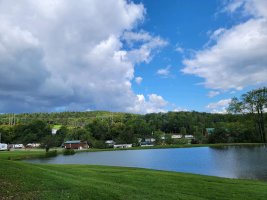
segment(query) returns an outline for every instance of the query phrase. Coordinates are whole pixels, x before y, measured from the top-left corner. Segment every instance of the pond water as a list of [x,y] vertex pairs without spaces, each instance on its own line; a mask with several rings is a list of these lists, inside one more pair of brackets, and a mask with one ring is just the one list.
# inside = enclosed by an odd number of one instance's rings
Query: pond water
[[235,178],[258,179],[267,181],[267,146],[261,145],[263,146],[242,146],[212,147],[179,148],[171,149],[157,149],[135,150],[112,151],[94,152],[82,152],[70,156],[58,155],[60,156],[44,159],[35,159],[27,160],[27,162],[35,163],[56,164],[89,164],[98,165],[117,166],[134,167],[154,169],[180,172],[184,172],[222,177]]

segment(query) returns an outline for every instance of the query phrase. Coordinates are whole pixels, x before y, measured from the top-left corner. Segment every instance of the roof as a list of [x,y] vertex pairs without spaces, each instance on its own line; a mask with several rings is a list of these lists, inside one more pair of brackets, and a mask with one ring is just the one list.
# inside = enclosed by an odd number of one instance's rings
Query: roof
[[210,134],[214,132],[215,128],[206,128],[207,133]]
[[66,144],[78,144],[82,142],[79,140],[71,140],[73,141],[69,141],[63,142]]
[[106,140],[105,142],[106,144],[110,144],[115,143],[113,140]]

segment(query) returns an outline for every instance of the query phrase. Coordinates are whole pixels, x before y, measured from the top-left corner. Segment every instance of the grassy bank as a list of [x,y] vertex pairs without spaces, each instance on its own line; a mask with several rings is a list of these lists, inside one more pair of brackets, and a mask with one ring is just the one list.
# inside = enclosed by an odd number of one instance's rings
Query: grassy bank
[[169,200],[174,199],[243,199],[267,199],[267,182],[243,180],[219,178],[215,177],[169,172],[133,168],[113,167],[78,165],[43,165],[31,164],[18,161],[6,160],[9,159],[27,157],[36,157],[44,154],[43,151],[17,151],[13,152],[0,152],[0,199],[96,199],[107,200],[118,199],[126,200],[137,199],[165,199]]

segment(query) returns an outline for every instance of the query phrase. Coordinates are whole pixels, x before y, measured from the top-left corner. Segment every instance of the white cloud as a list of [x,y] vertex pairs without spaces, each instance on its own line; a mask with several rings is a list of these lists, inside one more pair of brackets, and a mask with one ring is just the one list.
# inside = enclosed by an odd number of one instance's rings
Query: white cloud
[[133,107],[129,108],[129,112],[140,113],[151,113],[166,112],[165,108],[168,104],[168,102],[167,101],[162,98],[164,97],[154,94],[149,94],[147,100],[144,95],[137,95],[135,106],[136,107]]
[[136,76],[135,81],[137,84],[141,84],[141,83],[143,80],[143,78],[141,77],[137,77]]
[[141,31],[139,32],[125,32],[122,38],[130,47],[133,47],[135,43],[139,44],[139,46],[132,49],[133,50],[128,51],[127,57],[131,62],[136,63],[145,62],[147,63],[151,61],[152,57],[152,52],[153,52],[167,45],[167,41],[166,41],[159,37],[160,36],[155,37],[149,34],[148,32]]
[[[138,96],[132,91],[131,82],[134,78],[134,64],[138,62],[149,62],[153,56],[153,51],[167,44],[159,36],[152,36],[148,33],[141,33],[143,38],[136,38],[141,44],[140,48],[135,47],[125,50],[122,39],[124,32],[130,32],[135,29],[138,23],[143,21],[145,10],[142,4],[137,4],[124,0],[111,0],[107,1],[91,0],[70,1],[58,0],[37,1],[33,0],[22,0],[18,1],[2,0],[0,4],[0,112],[19,112],[66,110],[104,109],[118,111],[129,111],[136,107]],[[148,105],[150,110],[154,109],[150,99],[144,105]]]
[[164,77],[168,77],[170,74],[170,66],[167,66],[169,67],[159,69],[157,70],[157,74]]
[[227,108],[229,104],[231,101],[231,99],[225,99],[221,100],[217,102],[208,104],[206,107],[207,108],[209,112],[216,113],[225,113],[227,112]]
[[173,112],[185,112],[190,111],[188,109],[179,107],[175,107],[177,108],[173,109]]
[[152,40],[153,40],[153,38],[149,33],[142,30],[139,32],[132,32],[128,31],[124,33],[123,38],[128,44],[133,45],[134,45],[134,42],[140,42],[138,41],[148,42]]
[[211,98],[216,96],[220,94],[220,92],[218,91],[210,91],[207,96]]
[[226,5],[227,11],[234,12],[238,9],[240,9],[249,16],[253,16],[248,20],[233,27],[228,29],[218,28],[211,36],[211,40],[215,41],[214,45],[207,47],[202,50],[196,52],[193,58],[185,59],[183,62],[185,67],[182,71],[187,74],[192,74],[201,77],[205,80],[203,84],[208,88],[219,90],[227,90],[234,89],[239,90],[245,87],[253,85],[266,84],[267,82],[267,23],[267,1],[263,0],[239,0],[241,1],[235,0]]
[[176,51],[180,53],[183,53],[184,51],[184,49],[183,48],[178,46],[178,47],[175,48],[175,52]]
[[226,12],[233,13],[237,11],[238,10],[242,10],[240,11],[244,14],[242,15],[251,15],[257,17],[263,17],[261,16],[267,17],[267,1],[265,0],[229,0],[229,2],[224,6],[223,11]]

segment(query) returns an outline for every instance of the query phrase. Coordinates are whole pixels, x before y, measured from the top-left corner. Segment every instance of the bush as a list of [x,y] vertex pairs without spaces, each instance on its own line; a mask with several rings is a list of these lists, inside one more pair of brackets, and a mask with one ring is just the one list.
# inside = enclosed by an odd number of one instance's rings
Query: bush
[[188,139],[182,138],[181,139],[177,139],[173,140],[173,143],[171,144],[176,144],[177,145],[182,144],[180,145],[187,144],[188,144]]
[[57,150],[52,150],[54,151],[49,151],[45,153],[45,157],[52,157],[57,156]]
[[66,149],[63,151],[63,155],[74,155],[75,153],[76,152],[72,149]]

